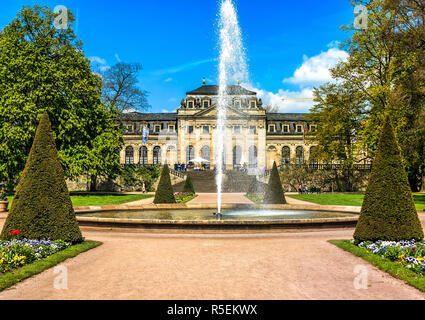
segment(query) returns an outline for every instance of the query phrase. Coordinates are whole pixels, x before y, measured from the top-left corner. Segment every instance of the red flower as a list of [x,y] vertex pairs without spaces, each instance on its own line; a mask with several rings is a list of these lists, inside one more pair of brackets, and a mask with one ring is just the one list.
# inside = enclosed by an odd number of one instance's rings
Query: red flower
[[12,236],[16,235],[20,233],[20,230],[12,230],[11,234],[12,232]]

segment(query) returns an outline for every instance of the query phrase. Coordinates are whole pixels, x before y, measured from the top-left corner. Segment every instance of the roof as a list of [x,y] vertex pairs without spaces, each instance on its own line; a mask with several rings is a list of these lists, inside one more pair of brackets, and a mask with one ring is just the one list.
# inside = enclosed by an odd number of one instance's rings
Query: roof
[[[218,95],[219,87],[218,85],[204,85],[195,90],[185,93],[188,95]],[[246,89],[239,85],[228,85],[227,88],[226,93],[229,95],[256,95],[256,92],[251,91]]]
[[270,121],[302,121],[306,120],[305,114],[301,113],[266,113],[267,120]]
[[177,121],[177,116],[176,118],[177,113],[146,113],[134,112],[130,112],[128,113],[123,113],[119,115],[118,120],[125,121]]

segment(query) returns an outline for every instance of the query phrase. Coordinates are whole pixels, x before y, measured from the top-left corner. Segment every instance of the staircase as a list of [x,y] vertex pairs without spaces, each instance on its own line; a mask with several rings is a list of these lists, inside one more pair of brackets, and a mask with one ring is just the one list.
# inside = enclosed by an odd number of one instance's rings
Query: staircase
[[[215,181],[215,171],[189,171],[194,188],[196,193],[216,193],[217,189]],[[184,181],[174,185],[173,188],[175,192],[179,192],[183,191]]]

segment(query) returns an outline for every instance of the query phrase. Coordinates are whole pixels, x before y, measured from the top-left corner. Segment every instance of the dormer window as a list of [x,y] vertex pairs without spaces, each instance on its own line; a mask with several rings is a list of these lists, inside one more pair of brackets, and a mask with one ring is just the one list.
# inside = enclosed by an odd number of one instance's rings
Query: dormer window
[[159,125],[155,125],[154,130],[155,133],[160,133],[161,129],[161,126]]
[[255,100],[251,100],[250,103],[250,108],[252,109],[256,109],[256,101]]
[[191,99],[191,101],[188,101],[188,109],[193,109],[194,105],[194,103]]
[[297,133],[302,133],[302,127],[303,126],[299,125],[297,127]]
[[234,133],[236,134],[240,134],[241,132],[241,127],[239,126],[235,126],[234,129]]
[[271,124],[270,126],[269,124],[269,132],[271,133],[275,133],[276,132],[276,128],[275,124]]
[[203,103],[203,108],[205,109],[209,108],[209,100],[204,100]]
[[133,126],[131,125],[127,125],[127,132],[133,132]]
[[173,133],[174,131],[174,125],[170,125],[168,128],[169,132]]
[[283,125],[283,132],[285,133],[289,133],[289,125]]
[[241,107],[241,100],[235,100],[234,102],[234,106],[236,109],[240,109]]
[[310,128],[310,129],[312,133],[316,132],[316,126],[315,125],[311,125]]

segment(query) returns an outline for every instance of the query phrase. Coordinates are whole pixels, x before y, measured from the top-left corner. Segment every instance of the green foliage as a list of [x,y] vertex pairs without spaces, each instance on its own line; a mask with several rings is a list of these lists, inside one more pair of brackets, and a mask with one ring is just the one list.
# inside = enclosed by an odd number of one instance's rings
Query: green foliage
[[59,161],[48,115],[44,113],[41,117],[30,153],[16,191],[10,212],[3,227],[1,239],[12,239],[12,230],[20,230],[19,234],[13,237],[20,239],[24,238],[38,240],[44,239],[55,240],[62,240],[75,243],[82,240],[82,235],[77,222],[65,180],[63,169]]
[[395,138],[393,127],[389,116],[387,116],[384,125],[378,148],[373,164],[372,172],[364,199],[362,208],[357,226],[354,235],[355,241],[366,241],[389,240],[393,241],[410,240],[414,239],[419,240],[423,239],[423,231],[416,210],[406,173],[403,166],[399,148]]
[[158,186],[155,194],[155,198],[153,202],[155,204],[165,204],[176,203],[170,177],[169,168],[167,164],[166,163],[163,167],[163,168]]
[[183,187],[183,191],[188,193],[192,193],[195,194],[195,192],[193,184],[191,179],[190,174],[187,174],[187,175],[184,186]]
[[279,173],[277,167],[276,162],[274,162],[273,167],[269,180],[269,182],[266,188],[263,203],[266,204],[286,204],[286,201],[282,186],[280,179]]
[[144,181],[146,191],[153,191],[153,186],[159,177],[161,173],[161,168],[159,165],[149,166],[126,165],[122,167],[120,175],[120,182],[122,186],[127,187],[134,187],[141,192],[143,183]]
[[353,254],[371,263],[371,264],[384,271],[387,272],[396,278],[400,279],[424,292],[425,292],[425,277],[412,271],[397,263],[391,261],[386,258],[370,253],[365,249],[357,246],[349,240],[330,240],[329,242],[340,248]]
[[247,194],[254,194],[260,192],[260,188],[259,184],[255,175],[253,175],[252,178],[251,182],[248,188]]
[[87,251],[98,246],[102,244],[101,242],[88,240],[81,243],[74,245],[45,258],[24,266],[14,271],[9,272],[1,276],[0,277],[0,291],[12,286],[17,283],[25,279],[37,274],[62,262],[69,258],[72,258],[83,252]]
[[59,157],[68,178],[76,178],[83,174],[113,177],[119,169],[119,154],[123,141],[120,128],[114,126],[116,113],[108,109],[101,101],[102,79],[91,70],[90,62],[85,56],[81,42],[76,37],[72,29],[74,18],[69,10],[69,25],[68,29],[57,29],[53,26],[56,15],[48,7],[34,6],[25,6],[17,15],[0,33],[0,104],[0,181],[7,181],[10,185],[14,183],[23,169],[33,141],[40,114],[47,111],[50,117]]

